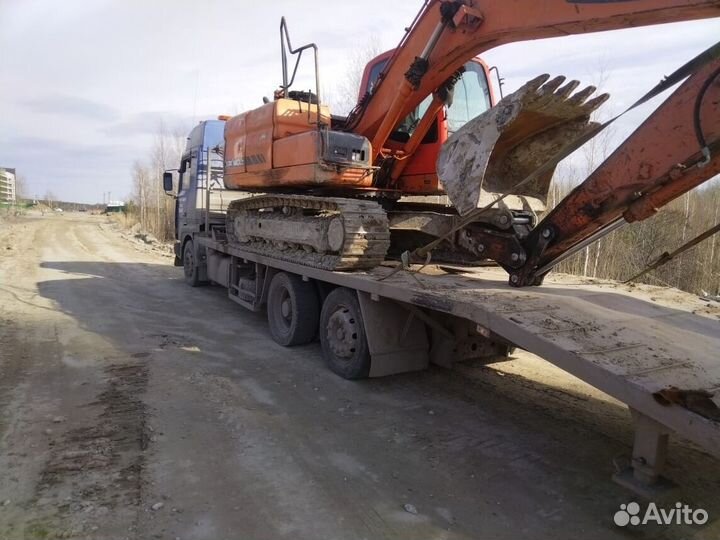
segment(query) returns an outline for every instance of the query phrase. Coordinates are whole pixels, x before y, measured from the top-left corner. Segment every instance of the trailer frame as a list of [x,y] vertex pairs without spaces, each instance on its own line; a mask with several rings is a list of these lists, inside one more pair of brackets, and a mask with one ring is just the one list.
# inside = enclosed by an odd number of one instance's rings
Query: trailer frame
[[[335,287],[344,287],[356,292],[362,309],[372,360],[371,377],[424,369],[432,362],[448,367],[462,358],[484,356],[494,361],[517,346],[540,357],[627,405],[632,415],[635,432],[630,466],[615,473],[613,480],[647,499],[675,486],[662,473],[666,470],[669,434],[675,434],[693,442],[720,459],[720,423],[681,406],[661,404],[653,394],[670,384],[714,390],[720,387],[720,360],[709,355],[720,345],[720,331],[713,337],[712,330],[720,323],[683,311],[666,309],[629,295],[604,292],[591,285],[554,285],[550,279],[542,288],[515,289],[507,285],[502,272],[488,268],[430,275],[423,273],[396,272],[384,265],[369,271],[338,272],[318,269],[243,249],[240,245],[229,244],[220,223],[206,234],[198,233],[195,244],[203,278],[228,288],[228,297],[252,311],[263,310],[271,277],[278,272],[288,272],[316,284],[321,300]],[[250,268],[263,279],[256,280],[256,290],[241,294],[238,270]],[[629,315],[613,321],[619,309]],[[602,324],[592,328],[594,318],[602,318]],[[633,342],[624,341],[629,334]]]

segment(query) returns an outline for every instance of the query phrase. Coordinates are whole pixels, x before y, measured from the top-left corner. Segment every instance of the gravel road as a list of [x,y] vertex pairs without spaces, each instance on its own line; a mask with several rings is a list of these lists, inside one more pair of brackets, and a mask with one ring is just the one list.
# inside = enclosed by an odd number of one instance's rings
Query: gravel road
[[249,313],[228,300],[220,287],[187,288],[168,254],[122,237],[103,216],[65,214],[0,220],[0,538],[273,540],[547,538],[719,538],[720,534],[720,471],[717,462],[687,442],[672,442],[670,472],[684,487],[674,498],[708,509],[711,523],[703,528],[638,526],[631,532],[613,525],[612,514],[635,497],[610,481],[614,462],[629,454],[632,433],[629,415],[623,406],[525,352],[510,362],[485,366],[469,364],[453,370],[434,368],[425,372],[358,382],[343,381],[324,368],[318,344],[286,349],[271,341],[263,314]]

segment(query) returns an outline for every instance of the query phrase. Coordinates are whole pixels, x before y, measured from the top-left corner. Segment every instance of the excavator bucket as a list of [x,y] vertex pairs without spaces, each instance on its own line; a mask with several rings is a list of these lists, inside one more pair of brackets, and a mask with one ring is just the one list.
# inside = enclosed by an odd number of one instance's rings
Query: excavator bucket
[[501,195],[509,195],[503,201],[509,209],[544,211],[554,167],[531,182],[518,186],[521,181],[555,155],[566,145],[596,125],[590,121],[590,114],[610,97],[606,93],[590,99],[596,88],[589,86],[576,93],[579,82],[574,80],[566,83],[562,76],[549,80],[549,75],[542,75],[528,82],[517,91],[505,97],[495,106],[469,122],[450,137],[440,153],[437,164],[437,172],[450,200],[462,216],[477,208],[486,205]]

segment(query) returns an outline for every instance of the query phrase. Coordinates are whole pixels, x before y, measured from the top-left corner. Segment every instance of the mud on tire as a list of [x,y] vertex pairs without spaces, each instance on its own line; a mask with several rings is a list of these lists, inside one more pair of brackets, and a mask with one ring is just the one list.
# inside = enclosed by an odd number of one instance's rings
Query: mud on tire
[[356,292],[342,286],[333,290],[324,301],[320,317],[320,326],[319,330],[323,356],[329,368],[335,373],[346,379],[360,379],[368,377],[370,370],[371,360],[361,312]]
[[274,341],[283,346],[289,346],[305,344],[313,340],[317,333],[320,308],[320,304],[315,286],[310,282],[305,282],[297,275],[279,272],[272,279],[268,293],[267,306],[267,313],[269,328]]
[[197,287],[201,285],[201,282],[199,276],[199,270],[196,258],[196,254],[194,248],[194,244],[192,240],[188,240],[183,247],[183,252],[182,263],[185,282],[192,287]]

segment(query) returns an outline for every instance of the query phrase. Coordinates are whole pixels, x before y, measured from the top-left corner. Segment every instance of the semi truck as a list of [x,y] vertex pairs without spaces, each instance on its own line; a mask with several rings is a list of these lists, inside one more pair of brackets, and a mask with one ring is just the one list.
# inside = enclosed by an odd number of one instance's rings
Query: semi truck
[[596,285],[571,285],[548,278],[542,288],[514,288],[508,284],[499,268],[432,265],[418,272],[398,271],[391,265],[349,272],[316,269],[291,259],[285,260],[247,250],[227,240],[224,209],[235,197],[248,196],[223,187],[221,158],[217,152],[225,120],[202,120],[190,133],[179,170],[166,173],[168,192],[176,196],[176,264],[182,267],[184,280],[192,287],[211,285],[225,288],[229,299],[254,312],[265,310],[272,339],[287,347],[319,340],[328,369],[347,379],[385,376],[428,368],[431,363],[447,368],[467,360],[495,362],[511,359],[515,347],[529,351],[628,405],[636,428],[630,467],[614,473],[613,479],[643,496],[651,497],[671,485],[664,473],[670,434],[688,439],[720,458],[720,422],[679,403],[665,403],[659,396],[669,387],[711,393],[720,387],[720,374],[718,322],[692,313],[663,307],[630,294]]

